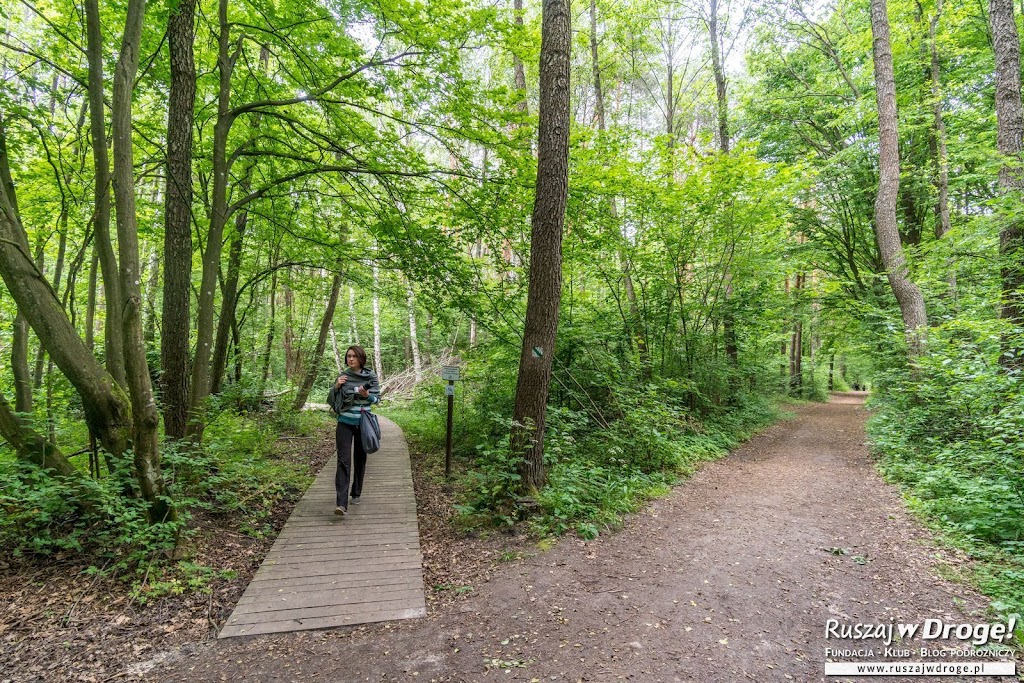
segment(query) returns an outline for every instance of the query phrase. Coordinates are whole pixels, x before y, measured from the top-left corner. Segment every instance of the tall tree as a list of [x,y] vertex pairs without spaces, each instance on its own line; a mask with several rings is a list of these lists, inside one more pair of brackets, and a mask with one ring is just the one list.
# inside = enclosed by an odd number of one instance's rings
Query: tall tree
[[918,356],[924,352],[924,337],[927,326],[927,317],[924,299],[920,290],[911,280],[897,225],[896,209],[899,192],[899,145],[894,71],[886,0],[871,0],[871,20],[879,131],[879,187],[875,205],[875,229],[877,242],[890,285],[900,306],[911,356]]
[[94,191],[94,222],[95,238],[103,284],[105,315],[104,341],[106,357],[106,367],[120,386],[127,387],[125,374],[122,332],[122,310],[117,260],[110,234],[110,169],[105,120],[103,56],[103,45],[98,0],[84,0],[87,30],[87,47],[90,126],[95,178]]
[[[515,86],[520,92],[521,99],[517,102],[517,107],[520,112],[524,114],[528,113],[528,99],[526,95],[526,87],[525,70],[522,60],[518,54],[514,54],[513,57]],[[521,31],[524,25],[523,14],[523,0],[514,0],[515,24]]]
[[[646,372],[650,365],[646,336],[643,330],[643,321],[639,311],[638,302],[631,272],[629,259],[623,244],[621,229],[618,224],[618,211],[615,197],[609,197],[608,205],[609,213],[613,221],[616,233],[615,238],[629,310],[630,319],[628,326]],[[595,101],[595,119],[599,132],[604,133],[607,129],[602,78],[599,56],[597,32],[598,28],[596,0],[590,0],[590,43]]]
[[327,305],[321,321],[319,333],[316,346],[308,362],[308,367],[293,404],[293,409],[297,411],[302,409],[316,380],[320,364],[326,345],[329,330],[332,324],[341,285],[341,276],[340,272],[334,275]]
[[[997,140],[998,150],[1005,158],[999,173],[999,185],[1001,191],[1019,201],[1024,185],[1024,159],[1024,110],[1022,106],[1020,66],[1020,40],[1015,20],[1012,0],[990,0],[989,13],[995,59],[996,107],[998,129]],[[1010,326],[1003,343],[1002,365],[1007,368],[1024,372],[1024,352],[1021,341],[1024,336],[1024,262],[1024,220],[1016,208],[1001,215],[1000,244],[1002,295],[1000,315]]]
[[114,77],[112,108],[112,136],[114,151],[113,187],[116,210],[121,291],[123,310],[122,324],[126,377],[130,392],[133,419],[132,442],[135,474],[143,496],[149,505],[147,513],[151,522],[173,519],[176,513],[167,500],[165,483],[161,471],[158,435],[159,417],[152,390],[143,331],[140,261],[136,210],[132,131],[132,97],[140,56],[140,45],[146,0],[129,0],[123,39]]
[[202,434],[202,418],[197,414],[211,390],[211,369],[210,364],[214,340],[215,291],[217,287],[217,276],[220,270],[224,230],[228,220],[228,185],[231,162],[227,152],[229,132],[236,117],[230,108],[232,75],[237,61],[242,51],[242,37],[232,49],[230,34],[231,25],[228,20],[228,0],[218,0],[218,50],[217,65],[218,77],[217,116],[214,128],[213,155],[212,201],[210,222],[203,262],[196,321],[197,336],[196,351],[192,369],[190,393],[190,408],[193,412],[189,425],[189,433]]
[[196,78],[193,49],[196,0],[179,0],[168,19],[168,36],[171,82],[168,102],[164,248],[163,257],[164,279],[162,310],[161,358],[165,433],[171,438],[180,439],[186,435],[189,403],[189,378],[191,281],[192,261],[192,149]]
[[[730,149],[730,138],[728,118],[728,99],[726,87],[726,79],[722,51],[723,40],[720,29],[718,0],[710,0],[710,4],[707,25],[711,49],[712,65],[716,89],[717,136],[719,143],[719,149],[722,154],[728,154]],[[736,364],[738,360],[738,351],[731,297],[732,293],[732,274],[727,270],[724,275],[723,315],[722,320],[726,354],[731,363]]]
[[948,197],[949,191],[948,153],[946,128],[943,113],[939,52],[937,36],[939,23],[943,7],[943,0],[936,0],[935,9],[929,24],[930,70],[929,68],[934,126],[932,138],[933,154],[937,168],[935,182],[937,194],[935,211],[936,217],[935,234],[940,240],[951,228],[951,222]]
[[511,435],[512,451],[524,454],[520,466],[521,486],[525,494],[531,494],[543,486],[546,478],[543,460],[543,446],[546,412],[559,316],[562,276],[562,236],[568,192],[571,18],[568,0],[544,0],[542,14],[542,41],[540,57],[540,94],[536,193],[532,218],[527,310],[514,404],[514,425]]

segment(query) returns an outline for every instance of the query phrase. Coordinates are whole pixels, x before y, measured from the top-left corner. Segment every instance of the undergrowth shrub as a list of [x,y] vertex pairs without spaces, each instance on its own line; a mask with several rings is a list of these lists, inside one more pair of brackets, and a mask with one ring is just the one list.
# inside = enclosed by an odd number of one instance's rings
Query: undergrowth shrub
[[293,433],[306,434],[323,427],[323,415],[306,414],[284,417],[248,416],[223,407],[205,430],[201,449],[184,449],[180,444],[165,441],[161,446],[162,464],[178,519],[155,524],[147,522],[144,501],[136,495],[125,495],[137,487],[130,469],[131,453],[117,461],[114,470],[95,480],[85,477],[82,486],[74,488],[17,459],[6,446],[0,447],[0,545],[14,555],[60,556],[81,555],[93,563],[93,571],[120,577],[132,583],[135,597],[141,601],[190,589],[219,574],[187,562],[168,562],[173,548],[185,546],[196,530],[192,523],[199,512],[211,518],[231,516],[245,532],[258,537],[270,533],[269,516],[278,501],[297,498],[308,488],[311,478],[302,464],[277,457],[274,445],[282,421],[290,424]]
[[[773,401],[752,396],[742,397],[735,405],[717,407],[700,421],[685,408],[694,387],[678,380],[634,384],[621,379],[617,368],[606,368],[592,394],[603,395],[603,402],[577,400],[571,405],[550,405],[547,411],[544,449],[547,484],[532,501],[519,498],[519,465],[523,455],[510,451],[509,441],[513,420],[504,412],[492,410],[485,416],[478,411],[492,408],[500,390],[489,381],[479,404],[470,399],[466,430],[459,448],[465,470],[458,480],[460,524],[467,527],[491,526],[510,527],[526,519],[538,534],[560,534],[573,531],[585,538],[593,538],[603,529],[615,526],[624,514],[635,511],[646,499],[663,494],[674,481],[693,472],[701,462],[724,455],[731,448],[780,416]],[[425,445],[443,443],[443,432],[436,438],[443,414],[425,402],[420,410],[399,411],[392,414],[413,441]],[[472,383],[462,389],[472,392]]]
[[999,338],[986,329],[974,330],[962,325],[935,330],[929,339],[930,353],[919,361],[917,370],[893,369],[880,375],[881,392],[870,404],[875,414],[869,422],[869,434],[884,476],[902,486],[910,507],[975,559],[978,584],[994,599],[993,608],[1004,614],[1024,614],[1024,449],[1019,438],[1024,431],[1024,384],[1019,376],[1006,372],[998,365]]

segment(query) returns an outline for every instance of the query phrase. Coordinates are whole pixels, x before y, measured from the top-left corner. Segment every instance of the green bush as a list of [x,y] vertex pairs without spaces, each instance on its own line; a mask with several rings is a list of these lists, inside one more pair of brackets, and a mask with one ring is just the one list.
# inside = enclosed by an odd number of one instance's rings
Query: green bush
[[[109,573],[121,576],[136,583],[135,595],[140,599],[191,587],[205,575],[202,570],[164,563],[163,555],[196,531],[190,524],[198,511],[210,516],[233,515],[243,530],[257,536],[268,532],[267,519],[279,500],[298,498],[307,488],[312,478],[303,464],[276,457],[273,446],[281,418],[251,417],[223,407],[205,430],[201,449],[185,449],[179,444],[164,441],[161,446],[163,468],[178,517],[176,521],[149,525],[144,502],[136,495],[125,495],[136,487],[130,470],[131,454],[118,460],[114,471],[97,480],[83,478],[84,485],[72,491],[63,481],[46,475],[37,468],[14,459],[13,454],[0,446],[0,543],[16,555],[31,554],[43,556],[69,552],[79,554]],[[323,415],[304,414],[283,418],[306,432],[323,425]],[[166,582],[164,588],[154,588],[154,583]]]
[[998,336],[985,329],[975,330],[952,326],[934,331],[929,340],[930,353],[919,361],[917,369],[894,369],[880,375],[881,393],[870,403],[874,414],[868,425],[873,446],[880,456],[879,467],[887,478],[902,485],[911,508],[977,560],[978,583],[995,599],[994,608],[1003,613],[1024,614],[1024,487],[1024,452],[1019,435],[1024,432],[1024,397],[1021,379],[1002,370],[998,363]]

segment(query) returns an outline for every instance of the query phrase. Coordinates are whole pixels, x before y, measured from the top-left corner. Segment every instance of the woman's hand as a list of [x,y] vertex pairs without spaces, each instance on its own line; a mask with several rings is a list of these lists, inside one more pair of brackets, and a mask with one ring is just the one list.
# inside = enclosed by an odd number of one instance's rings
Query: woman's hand
[[367,389],[365,387],[361,386],[357,389],[357,393],[364,399],[369,397],[369,393]]
[[339,389],[346,383],[348,379],[346,375],[342,375],[338,377],[335,385],[335,389]]

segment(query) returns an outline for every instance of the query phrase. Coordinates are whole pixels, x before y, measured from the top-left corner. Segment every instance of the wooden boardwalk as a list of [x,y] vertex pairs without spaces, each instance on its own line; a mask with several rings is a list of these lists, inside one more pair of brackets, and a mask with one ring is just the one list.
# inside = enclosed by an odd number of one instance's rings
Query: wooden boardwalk
[[380,451],[368,457],[361,504],[350,505],[347,517],[334,516],[336,457],[328,462],[298,505],[218,636],[228,637],[336,627],[373,622],[422,617],[426,614],[415,502],[408,449],[400,429],[392,422],[381,417],[382,437]]

